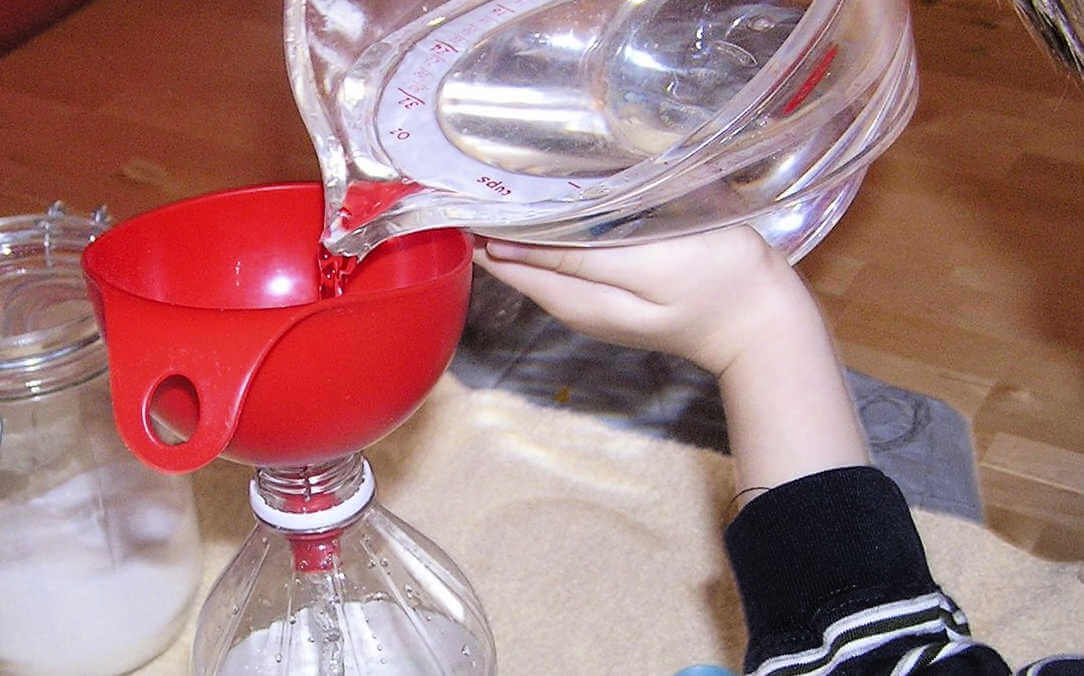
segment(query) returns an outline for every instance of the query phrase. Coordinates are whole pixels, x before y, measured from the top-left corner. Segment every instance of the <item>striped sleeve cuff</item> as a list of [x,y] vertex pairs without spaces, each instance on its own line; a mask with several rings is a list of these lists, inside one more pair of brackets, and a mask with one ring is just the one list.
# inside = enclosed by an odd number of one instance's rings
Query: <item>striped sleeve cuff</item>
[[930,576],[923,548],[906,503],[896,485],[880,471],[869,467],[851,467],[811,475],[777,487],[751,500],[726,531],[726,543],[743,602],[750,637],[745,666],[748,672],[776,656],[798,654],[823,648],[829,628],[846,618],[874,608],[922,600],[913,612],[933,612],[943,598]]
[[[747,670],[757,675],[782,674],[792,675],[807,674],[856,673],[903,675],[921,673],[924,668],[979,646],[967,637],[966,619],[950,599],[938,591],[913,598],[864,609],[839,619],[825,630],[817,646],[809,649],[779,653]],[[1009,673],[1006,667],[1000,672],[985,671],[976,673]]]

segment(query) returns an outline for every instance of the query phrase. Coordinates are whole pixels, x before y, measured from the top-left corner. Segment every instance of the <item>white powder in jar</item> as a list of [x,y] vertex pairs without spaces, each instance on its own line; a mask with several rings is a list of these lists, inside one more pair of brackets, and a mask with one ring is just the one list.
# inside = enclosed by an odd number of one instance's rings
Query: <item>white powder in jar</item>
[[183,624],[200,578],[200,550],[196,516],[190,490],[179,478],[157,475],[128,456],[70,477],[47,490],[21,491],[14,500],[5,495],[0,504],[0,523],[9,524],[0,535],[0,674],[115,674],[131,670],[160,653],[176,635]]

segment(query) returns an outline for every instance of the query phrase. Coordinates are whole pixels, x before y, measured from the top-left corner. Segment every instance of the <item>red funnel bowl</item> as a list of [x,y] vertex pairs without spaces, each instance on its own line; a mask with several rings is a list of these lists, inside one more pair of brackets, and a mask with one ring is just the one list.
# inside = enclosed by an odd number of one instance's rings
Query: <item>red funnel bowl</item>
[[[262,466],[306,465],[333,459],[364,448],[395,428],[415,410],[449,363],[465,321],[471,275],[471,246],[467,235],[455,230],[430,231],[394,239],[367,256],[338,298],[318,299],[318,241],[323,225],[322,187],[308,183],[263,186],[218,193],[184,201],[132,218],[105,233],[85,250],[83,266],[109,355],[113,405],[118,431],[129,448],[147,463],[166,472],[192,471],[221,454],[235,461]],[[156,433],[151,414],[188,440],[171,446]]]

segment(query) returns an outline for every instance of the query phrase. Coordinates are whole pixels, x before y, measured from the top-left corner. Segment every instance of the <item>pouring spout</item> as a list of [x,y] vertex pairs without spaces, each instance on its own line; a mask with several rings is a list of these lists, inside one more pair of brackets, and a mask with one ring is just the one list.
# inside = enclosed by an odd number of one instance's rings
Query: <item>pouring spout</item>
[[[421,190],[420,184],[405,180],[384,182],[356,182],[348,187],[342,205],[330,215],[330,221],[326,224],[320,241],[332,254],[361,258],[385,241],[393,237],[428,228],[405,228],[397,221],[382,217],[405,197]],[[332,196],[325,195],[326,201]]]

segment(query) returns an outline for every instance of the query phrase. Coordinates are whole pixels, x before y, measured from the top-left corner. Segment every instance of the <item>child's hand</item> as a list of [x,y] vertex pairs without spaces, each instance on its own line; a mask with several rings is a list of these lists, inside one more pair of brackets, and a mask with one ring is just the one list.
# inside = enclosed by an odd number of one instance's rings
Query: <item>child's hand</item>
[[787,293],[805,293],[803,286],[780,253],[774,250],[751,228],[741,227],[637,245],[602,248],[558,248],[527,246],[492,240],[479,243],[474,260],[494,276],[521,291],[569,327],[606,342],[676,354],[689,359],[718,376],[742,348],[768,328],[774,315],[786,312]]
[[782,255],[771,248],[750,228],[733,228],[641,245],[590,249],[533,247],[490,241],[479,244],[474,260],[496,277],[518,289],[569,326],[601,340],[666,352],[687,358],[717,375],[726,412],[728,440],[739,470],[738,488],[770,487],[820,470],[866,463],[865,437],[848,393],[831,342],[813,298]]

